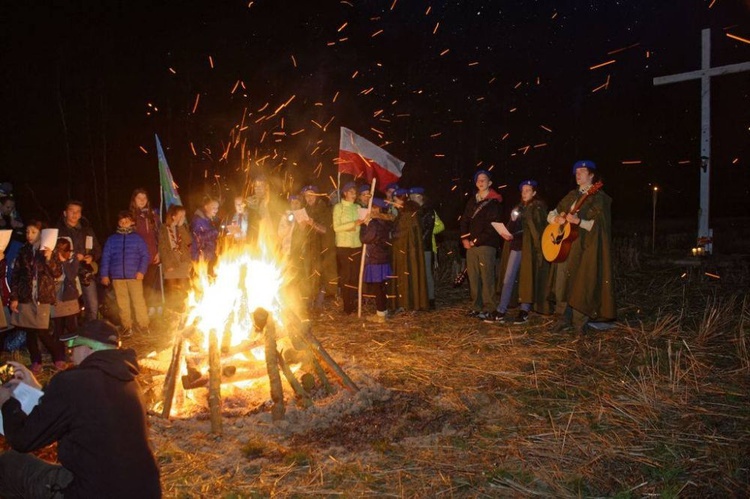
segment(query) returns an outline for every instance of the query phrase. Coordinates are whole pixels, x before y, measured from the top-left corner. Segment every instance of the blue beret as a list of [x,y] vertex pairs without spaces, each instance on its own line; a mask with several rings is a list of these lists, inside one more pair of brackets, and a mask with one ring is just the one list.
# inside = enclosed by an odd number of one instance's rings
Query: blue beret
[[386,208],[387,204],[384,199],[380,198],[373,198],[372,203],[373,205],[378,207],[381,208]]
[[589,171],[596,170],[596,165],[593,161],[589,160],[580,160],[576,162],[575,161],[572,171],[574,175],[576,171],[579,168],[587,168]]
[[400,188],[396,189],[393,195],[399,197],[408,195],[409,192],[408,189],[403,188]]
[[525,180],[520,183],[518,187],[520,191],[524,185],[528,185],[532,187],[533,189],[537,189],[538,183],[534,180],[528,179],[530,180]]
[[409,194],[421,194],[423,195],[425,193],[425,189],[422,187],[413,187],[408,190]]
[[365,191],[369,191],[370,190],[370,186],[366,184],[363,184],[359,186],[357,190],[358,193],[361,193]]
[[356,189],[357,186],[355,182],[347,182],[349,183],[344,184],[341,190],[342,193],[347,191],[351,189]]
[[481,169],[483,170],[479,170],[474,174],[473,178],[473,182],[476,183],[477,180],[479,175],[483,174],[486,175],[491,181],[492,176],[490,172],[487,170],[485,170]]
[[319,189],[314,185],[307,185],[301,189],[301,194],[304,194],[309,191],[316,193],[319,193]]
[[399,185],[396,183],[389,183],[386,187],[386,191],[390,190],[391,189],[395,189],[393,190],[399,189]]

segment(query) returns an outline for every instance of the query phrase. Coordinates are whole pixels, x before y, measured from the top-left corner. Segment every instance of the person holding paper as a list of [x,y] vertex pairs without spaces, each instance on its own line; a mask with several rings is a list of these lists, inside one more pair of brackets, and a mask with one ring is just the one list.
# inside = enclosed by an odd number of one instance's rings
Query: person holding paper
[[366,317],[370,322],[382,323],[386,322],[387,308],[386,283],[393,274],[391,263],[391,236],[393,224],[387,216],[382,214],[381,210],[387,210],[389,205],[381,198],[374,198],[372,204],[372,214],[366,218],[360,230],[360,239],[366,246],[365,264],[363,281],[369,284],[374,289],[376,306],[376,315]]
[[[59,340],[64,334],[73,332],[78,329],[78,316],[80,312],[79,296],[81,295],[78,276],[80,263],[73,254],[73,247],[69,238],[62,237],[57,239],[57,244],[53,253],[53,259],[59,260],[62,270],[62,274],[56,281],[56,303],[52,306],[51,315],[53,326],[53,338],[59,345]],[[60,359],[55,359],[55,368],[60,369],[65,369],[67,365],[63,354]]]
[[[533,307],[536,312],[544,314],[550,313],[546,290],[549,266],[543,256],[541,246],[541,235],[546,225],[547,205],[537,197],[537,182],[533,180],[525,180],[518,185],[521,195],[521,202],[512,210],[506,230],[499,231],[505,242],[501,264],[502,273],[499,281],[502,285],[500,299],[496,315],[485,320],[487,322],[502,322],[519,324],[526,322]],[[507,312],[512,299],[517,294],[520,309],[516,318],[508,320]]]
[[76,200],[69,200],[66,205],[61,217],[57,224],[59,232],[59,237],[68,237],[72,241],[74,254],[79,263],[82,277],[81,287],[85,309],[84,316],[86,320],[92,320],[98,318],[99,305],[97,279],[96,275],[98,271],[98,263],[101,257],[102,248],[91,225],[83,215],[83,203]]
[[479,170],[474,175],[473,180],[477,190],[476,194],[470,197],[460,221],[460,234],[461,242],[466,251],[467,272],[469,281],[472,304],[468,316],[483,319],[494,318],[496,311],[495,286],[496,253],[501,241],[500,237],[491,222],[498,222],[501,215],[501,206],[502,196],[491,188],[492,184],[491,173],[487,170]]
[[27,242],[21,248],[13,266],[10,299],[11,323],[18,328],[25,330],[32,371],[38,374],[42,369],[42,355],[37,341],[41,341],[56,361],[64,359],[64,352],[60,343],[55,341],[49,331],[51,307],[56,301],[56,291],[55,280],[63,274],[59,260],[51,258],[55,243],[42,244],[42,235],[43,223],[31,219],[27,225],[26,232]]
[[[135,498],[149,499],[161,497],[159,470],[148,442],[146,412],[136,377],[139,373],[135,352],[131,349],[120,349],[117,328],[107,321],[95,320],[86,323],[77,331],[61,338],[70,351],[74,367],[54,375],[43,392],[35,376],[20,364],[11,362],[15,379],[0,387],[0,401],[5,437],[12,450],[0,454],[0,497],[40,497]],[[21,402],[13,395],[22,383],[32,388],[22,391],[43,394],[43,402],[25,413]],[[48,463],[28,453],[57,442],[58,464]]]
[[357,195],[357,185],[353,182],[349,182],[342,187],[342,200],[333,207],[333,229],[335,233],[337,264],[341,293],[343,300],[343,310],[346,315],[357,311],[360,258],[355,256],[360,254],[362,245],[359,235],[363,220],[359,220],[358,206],[355,202]]

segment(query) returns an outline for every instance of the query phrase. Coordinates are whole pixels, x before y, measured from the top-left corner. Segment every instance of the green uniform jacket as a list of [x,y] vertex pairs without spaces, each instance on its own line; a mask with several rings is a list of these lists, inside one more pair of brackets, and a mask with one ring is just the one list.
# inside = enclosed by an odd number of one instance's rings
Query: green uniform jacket
[[[584,202],[578,214],[581,219],[595,221],[592,230],[588,231],[579,227],[578,238],[573,242],[567,261],[567,284],[565,288],[566,296],[558,297],[558,301],[566,301],[574,309],[597,321],[616,319],[616,310],[611,255],[611,208],[612,198],[602,191],[599,191]],[[578,190],[576,189],[568,193],[557,206],[558,213],[568,212],[578,196]]]
[[542,200],[532,200],[525,208],[525,212],[522,219],[523,235],[521,264],[519,274],[519,285],[518,294],[520,303],[531,303],[534,311],[541,314],[551,314],[551,306],[548,299],[547,284],[548,286],[550,264],[544,258],[541,246],[541,235],[546,227],[547,207]]
[[396,279],[390,280],[396,284],[389,291],[389,295],[395,295],[393,302],[396,308],[402,307],[406,310],[425,310],[429,308],[423,250],[422,236],[418,218],[416,214],[418,206],[408,200],[405,207],[396,218],[394,236],[392,243],[392,267]]

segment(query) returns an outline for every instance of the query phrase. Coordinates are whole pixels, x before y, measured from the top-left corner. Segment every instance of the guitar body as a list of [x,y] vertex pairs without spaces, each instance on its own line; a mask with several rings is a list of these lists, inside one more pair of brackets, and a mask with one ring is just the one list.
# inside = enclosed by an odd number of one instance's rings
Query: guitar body
[[[569,255],[572,244],[578,237],[578,226],[566,222],[563,224],[550,223],[544,231],[542,235],[542,251],[546,260],[553,263],[557,263],[564,262]],[[569,212],[576,215],[585,201],[591,196],[597,193],[603,186],[603,182],[599,181],[589,187],[586,192],[576,203]]]
[[542,235],[542,251],[546,260],[553,263],[557,263],[564,262],[569,255],[572,244],[578,237],[578,227],[570,223],[558,224],[552,223],[547,226]]

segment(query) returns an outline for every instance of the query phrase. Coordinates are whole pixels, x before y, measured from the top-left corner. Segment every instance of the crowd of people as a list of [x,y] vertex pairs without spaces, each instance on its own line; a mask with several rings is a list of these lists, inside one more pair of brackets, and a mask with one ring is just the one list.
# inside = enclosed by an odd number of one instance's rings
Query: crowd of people
[[[68,200],[52,233],[41,220],[21,220],[8,184],[0,184],[0,289],[2,296],[1,335],[15,329],[24,333],[31,366],[9,361],[14,379],[0,387],[0,400],[6,437],[13,450],[0,454],[0,495],[10,497],[160,497],[159,472],[148,443],[144,407],[136,381],[138,369],[134,350],[120,348],[121,338],[151,334],[150,321],[168,308],[182,314],[196,263],[202,263],[211,276],[225,248],[240,245],[251,251],[264,243],[273,245],[288,269],[286,293],[293,294],[303,315],[321,311],[327,298],[334,298],[344,315],[359,311],[363,296],[372,300],[375,312],[366,319],[381,324],[402,311],[433,310],[436,306],[434,266],[437,249],[435,236],[446,228],[421,186],[386,185],[380,197],[374,186],[348,181],[333,196],[310,184],[284,202],[273,194],[265,177],[254,180],[251,196],[236,195],[226,216],[219,216],[221,200],[206,196],[188,223],[186,207],[176,204],[169,206],[163,222],[143,189],[133,190],[129,208],[118,213],[116,229],[101,246],[78,201]],[[467,315],[489,323],[524,324],[532,313],[557,316],[555,331],[582,329],[595,322],[614,320],[616,314],[610,253],[612,199],[602,191],[593,161],[577,161],[572,168],[577,186],[550,210],[538,194],[539,182],[530,178],[519,183],[520,202],[506,214],[489,170],[478,170],[472,177],[477,191],[470,196],[459,222],[471,300]],[[59,370],[44,391],[44,404],[25,413],[12,391],[20,384],[41,388],[35,376],[42,371],[42,347],[48,351],[52,369]],[[58,441],[59,464],[50,464],[25,453]],[[118,314],[108,316],[101,291],[112,289]],[[550,260],[544,245],[559,245],[565,239],[569,244],[563,255]],[[508,310],[517,306],[518,313],[512,318]]]
[[[0,228],[13,231],[1,265],[4,310],[0,330],[24,330],[33,373],[42,369],[41,346],[48,350],[55,368],[64,368],[67,360],[58,345],[61,334],[77,329],[78,322],[104,317],[119,325],[119,336],[150,335],[150,321],[167,309],[183,312],[195,262],[204,261],[211,275],[224,247],[241,244],[249,247],[270,243],[286,263],[289,293],[295,295],[302,316],[318,314],[327,300],[335,299],[345,315],[357,312],[363,299],[375,311],[366,318],[379,323],[400,312],[436,309],[435,275],[436,236],[446,228],[422,186],[404,188],[392,183],[378,191],[366,183],[346,182],[333,195],[309,184],[284,201],[263,176],[252,183],[249,195],[237,194],[223,213],[220,199],[205,197],[188,221],[186,207],[169,205],[163,220],[152,206],[146,190],[134,189],[127,209],[118,213],[117,226],[103,246],[83,214],[83,203],[73,200],[67,202],[57,223],[57,243],[42,247],[43,221],[23,221],[15,209],[15,198],[5,193],[0,200]],[[596,165],[590,161],[578,161],[572,170],[578,185],[550,211],[538,194],[539,184],[532,178],[519,183],[520,202],[506,213],[490,171],[480,170],[473,175],[475,190],[459,220],[460,240],[465,260],[471,300],[468,315],[488,322],[525,323],[531,313],[558,315],[560,328],[583,327],[589,321],[613,320],[615,312],[609,251],[611,198],[600,190],[573,212],[577,201],[596,182]],[[542,256],[542,234],[547,224],[576,226],[578,235],[566,260],[551,264]],[[517,307],[518,313],[510,318],[509,309]]]

